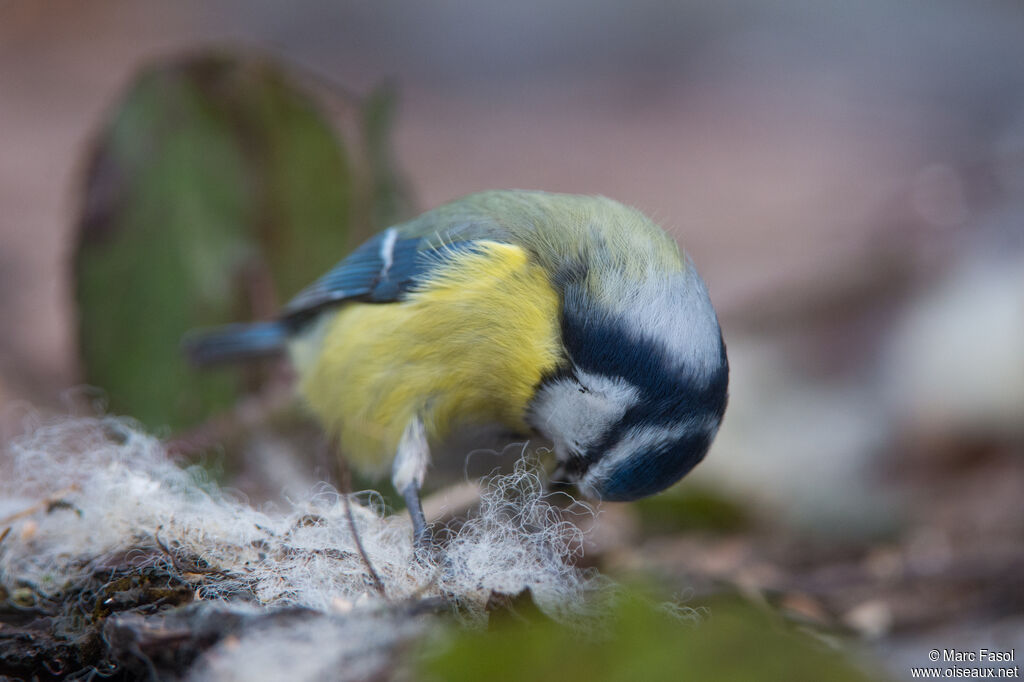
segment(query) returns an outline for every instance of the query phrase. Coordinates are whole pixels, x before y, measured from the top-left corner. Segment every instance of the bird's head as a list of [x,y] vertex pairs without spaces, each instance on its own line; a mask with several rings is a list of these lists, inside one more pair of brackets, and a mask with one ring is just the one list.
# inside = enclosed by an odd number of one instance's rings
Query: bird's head
[[587,496],[613,501],[630,501],[660,492],[683,477],[702,460],[719,427],[727,403],[728,363],[720,328],[703,283],[689,262],[683,272],[644,282],[623,290],[617,305],[608,305],[582,287],[566,289],[561,326],[566,362],[540,383],[530,407],[531,425],[554,443],[558,467],[551,478],[554,483],[574,484]]

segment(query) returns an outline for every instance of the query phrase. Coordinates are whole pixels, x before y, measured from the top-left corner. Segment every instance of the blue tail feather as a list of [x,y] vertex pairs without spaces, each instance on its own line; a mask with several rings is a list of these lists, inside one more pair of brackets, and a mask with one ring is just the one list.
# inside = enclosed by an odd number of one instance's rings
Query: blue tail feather
[[197,330],[187,333],[182,342],[183,351],[192,364],[202,366],[250,360],[274,355],[283,351],[288,338],[288,328],[280,321],[249,324],[237,324],[203,330]]

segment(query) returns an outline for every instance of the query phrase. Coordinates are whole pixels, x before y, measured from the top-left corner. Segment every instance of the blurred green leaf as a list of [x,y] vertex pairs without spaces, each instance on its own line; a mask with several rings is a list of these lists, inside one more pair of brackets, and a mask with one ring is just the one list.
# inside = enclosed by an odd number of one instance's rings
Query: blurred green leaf
[[721,598],[709,604],[708,614],[698,622],[681,620],[653,607],[633,594],[619,602],[606,635],[584,636],[546,619],[520,620],[506,618],[494,624],[488,632],[461,631],[437,650],[426,654],[420,663],[422,679],[456,682],[460,680],[525,680],[560,682],[567,680],[609,681],[744,680],[799,682],[864,682],[873,678],[851,664],[843,654],[826,647],[821,641],[793,630],[773,614],[736,598]]
[[687,482],[680,486],[672,488],[664,493],[639,500],[632,505],[632,509],[638,515],[643,531],[650,534],[664,534],[683,531],[705,530],[718,533],[738,532],[750,526],[750,520],[747,510],[719,491]]
[[[377,227],[365,224],[382,194],[396,206],[406,206],[389,154],[390,120],[377,123],[371,131],[355,126],[358,135],[372,134],[373,140],[351,140],[346,145],[311,99],[293,84],[288,72],[264,60],[217,53],[167,62],[142,72],[119,103],[97,140],[89,160],[75,262],[81,352],[87,381],[106,390],[112,411],[129,414],[154,427],[184,428],[232,405],[243,386],[236,372],[196,372],[187,366],[179,351],[179,341],[187,329],[271,315],[278,305],[339,261],[354,244]],[[351,114],[362,122],[367,104],[354,103]],[[372,164],[366,159],[369,148],[379,149]]]

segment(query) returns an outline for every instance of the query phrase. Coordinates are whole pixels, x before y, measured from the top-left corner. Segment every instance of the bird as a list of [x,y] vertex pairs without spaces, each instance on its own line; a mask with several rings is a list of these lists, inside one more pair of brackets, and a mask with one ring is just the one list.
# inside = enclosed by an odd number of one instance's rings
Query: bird
[[486,424],[498,425],[509,433],[539,436],[553,447],[555,465],[549,477],[553,486],[573,486],[587,498],[630,502],[660,492],[681,479],[703,459],[721,424],[728,400],[729,363],[719,323],[706,286],[690,258],[667,233],[637,210],[609,198],[520,190],[496,190],[471,194],[377,233],[285,305],[276,319],[192,331],[182,340],[186,356],[198,367],[286,353],[296,370],[298,393],[329,435],[338,439],[349,462],[366,474],[381,476],[390,468],[392,485],[405,499],[416,543],[430,543],[420,498],[433,446],[463,429]]

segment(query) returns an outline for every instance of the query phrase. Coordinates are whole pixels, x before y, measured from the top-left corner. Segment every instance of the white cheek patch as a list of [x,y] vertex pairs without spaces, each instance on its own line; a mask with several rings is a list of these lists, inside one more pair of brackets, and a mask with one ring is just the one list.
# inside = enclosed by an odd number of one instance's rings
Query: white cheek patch
[[570,449],[582,452],[599,440],[611,425],[618,421],[639,399],[640,394],[638,389],[622,380],[579,371],[580,384],[568,379],[559,380],[543,388],[535,413],[537,417],[535,426],[554,441],[559,451]]
[[639,389],[620,377],[612,377],[588,372],[577,369],[576,374],[581,385],[593,396],[601,399],[608,403],[623,406],[627,409],[637,403],[640,397]]
[[665,447],[675,442],[688,433],[707,433],[712,440],[718,428],[718,421],[710,414],[669,425],[638,425],[625,432],[618,442],[604,453],[597,453],[598,459],[588,470],[579,484],[580,489],[588,495],[597,496],[596,491],[624,461],[636,456],[642,457],[655,455]]

